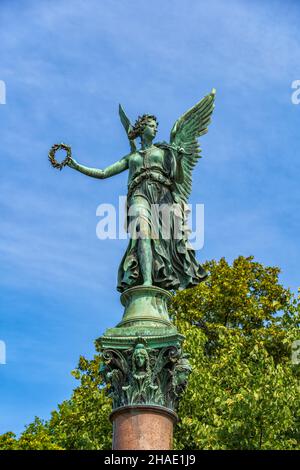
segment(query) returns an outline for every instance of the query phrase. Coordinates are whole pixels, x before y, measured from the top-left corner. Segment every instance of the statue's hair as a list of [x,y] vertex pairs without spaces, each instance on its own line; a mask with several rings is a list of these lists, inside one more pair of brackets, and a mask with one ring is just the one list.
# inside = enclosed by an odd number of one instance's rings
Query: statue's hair
[[158,122],[156,116],[147,114],[138,117],[132,129],[129,133],[128,135],[130,140],[134,140],[136,138],[141,136],[142,135],[148,121],[150,120],[154,120],[158,126]]

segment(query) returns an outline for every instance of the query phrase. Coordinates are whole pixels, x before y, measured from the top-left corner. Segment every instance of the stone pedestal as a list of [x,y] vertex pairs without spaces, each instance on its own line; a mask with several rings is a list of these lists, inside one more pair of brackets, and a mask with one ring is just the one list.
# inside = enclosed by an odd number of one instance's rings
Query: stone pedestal
[[113,402],[113,411],[111,417],[114,429],[113,444],[113,449],[117,450],[126,449],[130,450],[163,449],[168,450],[172,448],[173,425],[177,418],[176,409],[181,395],[187,384],[187,379],[191,370],[187,356],[182,350],[182,342],[184,338],[170,321],[168,311],[168,303],[172,295],[168,292],[155,286],[138,286],[126,290],[121,296],[121,301],[125,308],[122,320],[115,328],[108,329],[103,336],[96,340],[96,347],[102,354],[104,363],[101,370],[104,379],[109,385],[108,393]]

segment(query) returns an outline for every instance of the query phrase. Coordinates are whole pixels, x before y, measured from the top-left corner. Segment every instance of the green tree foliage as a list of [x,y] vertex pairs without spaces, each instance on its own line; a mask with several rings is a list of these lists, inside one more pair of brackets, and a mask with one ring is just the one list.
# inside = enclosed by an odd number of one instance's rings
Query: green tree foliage
[[300,449],[300,405],[299,372],[291,360],[291,344],[299,337],[300,311],[300,299],[295,297],[278,282],[279,268],[265,267],[249,258],[239,257],[231,266],[224,260],[207,262],[206,268],[210,273],[209,280],[194,289],[178,293],[173,304],[173,313],[179,330],[186,335],[186,349],[190,354],[193,367],[188,389],[180,405],[181,420],[176,431],[176,447],[184,449]]
[[94,449],[98,450],[111,448],[111,437],[112,431],[109,419],[109,415],[111,411],[111,405],[110,401],[106,396],[101,377],[99,374],[100,360],[100,356],[95,356],[93,360],[89,361],[82,357],[80,358],[78,368],[71,373],[80,381],[80,385],[74,390],[70,399],[65,401],[58,406],[58,410],[52,411],[50,421],[43,422],[37,417],[33,423],[27,427],[18,440],[13,433],[10,432],[0,436],[0,449],[19,450],[31,450],[35,449],[40,450],[48,449],[55,450],[73,449],[75,450]]
[[[188,387],[181,401],[179,412],[180,421],[175,430],[175,449],[300,449],[300,365],[291,363],[292,342],[300,338],[300,300],[278,282],[279,268],[265,267],[251,258],[238,257],[231,266],[224,260],[207,262],[205,266],[210,275],[207,281],[194,288],[177,293],[172,303],[171,314],[179,330],[186,336],[185,349],[189,354],[193,368]],[[96,355],[92,361],[80,358],[78,369],[72,372],[80,383],[69,400],[62,403],[47,422],[37,419],[27,427],[18,440],[12,432],[0,436],[0,449],[111,449],[111,425],[108,418],[111,408],[99,370],[101,359]]]

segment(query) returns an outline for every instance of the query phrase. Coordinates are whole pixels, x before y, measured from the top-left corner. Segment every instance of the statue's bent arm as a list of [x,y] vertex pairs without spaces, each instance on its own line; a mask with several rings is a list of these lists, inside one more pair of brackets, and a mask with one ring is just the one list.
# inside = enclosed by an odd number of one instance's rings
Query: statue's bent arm
[[130,164],[128,162],[129,158],[129,154],[118,161],[109,166],[104,169],[100,169],[87,167],[78,163],[74,160],[72,161],[71,166],[78,171],[88,176],[101,179],[107,178],[114,175],[118,174],[128,169]]
[[176,166],[175,181],[180,184],[181,183],[183,183],[184,179],[184,172],[182,166],[182,161],[180,157],[178,160],[177,158]]

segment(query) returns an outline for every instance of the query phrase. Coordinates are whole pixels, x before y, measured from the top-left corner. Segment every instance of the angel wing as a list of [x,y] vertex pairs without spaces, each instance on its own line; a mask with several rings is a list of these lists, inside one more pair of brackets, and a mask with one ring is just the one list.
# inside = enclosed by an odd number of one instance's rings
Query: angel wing
[[121,122],[125,130],[129,141],[130,147],[132,152],[135,152],[137,149],[136,145],[135,140],[129,139],[129,134],[132,129],[132,126],[129,119],[120,103],[119,105],[119,114]]
[[176,183],[176,188],[175,189],[181,200],[187,203],[191,191],[192,183],[192,171],[199,158],[201,158],[201,150],[197,138],[208,132],[208,126],[211,121],[211,118],[214,107],[214,102],[216,90],[214,89],[193,107],[180,117],[175,123],[171,131],[170,138],[170,144],[183,154],[181,159],[184,176],[184,179],[182,183]]

